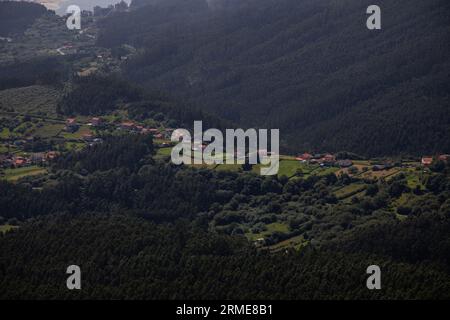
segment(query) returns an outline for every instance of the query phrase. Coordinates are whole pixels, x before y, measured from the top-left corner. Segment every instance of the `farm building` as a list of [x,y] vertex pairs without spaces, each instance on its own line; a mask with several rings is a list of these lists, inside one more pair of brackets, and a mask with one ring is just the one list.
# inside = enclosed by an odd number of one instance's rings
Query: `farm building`
[[76,122],[76,119],[74,118],[68,118],[66,121],[66,123],[65,130],[72,133],[78,130],[79,126]]
[[125,130],[132,131],[136,130],[136,126],[134,122],[128,121],[124,122],[122,122],[119,127],[120,129]]
[[102,118],[98,117],[93,117],[90,122],[91,125],[95,127],[99,126],[103,124],[103,122]]
[[422,165],[427,166],[431,165],[433,161],[433,157],[429,156],[424,156],[423,158],[422,156],[421,163]]
[[337,163],[340,167],[344,168],[349,167],[353,165],[353,162],[351,160],[347,159],[343,160],[338,160]]
[[300,161],[308,161],[312,159],[314,157],[310,154],[308,153],[304,153],[295,158]]
[[32,163],[37,164],[39,164],[45,161],[45,154],[43,153],[33,153],[30,158]]

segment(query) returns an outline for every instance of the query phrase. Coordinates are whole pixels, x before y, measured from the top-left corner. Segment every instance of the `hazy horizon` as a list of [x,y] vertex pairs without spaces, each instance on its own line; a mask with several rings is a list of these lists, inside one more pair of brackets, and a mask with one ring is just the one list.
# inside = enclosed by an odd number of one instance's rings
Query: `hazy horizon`
[[[90,10],[92,11],[95,6],[107,7],[109,5],[118,3],[122,0],[35,0],[34,2],[39,3],[45,6],[49,9],[54,10],[57,14],[64,15],[68,6],[73,5],[77,5],[83,10]],[[130,4],[131,0],[123,0],[129,4]]]

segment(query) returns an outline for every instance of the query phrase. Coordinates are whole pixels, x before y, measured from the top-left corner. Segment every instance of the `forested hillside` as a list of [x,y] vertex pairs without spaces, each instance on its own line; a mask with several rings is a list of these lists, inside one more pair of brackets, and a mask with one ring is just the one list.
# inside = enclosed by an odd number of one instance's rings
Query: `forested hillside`
[[[239,238],[209,233],[197,225],[182,221],[172,225],[159,225],[141,219],[117,215],[84,214],[76,216],[54,216],[36,220],[25,225],[22,230],[10,233],[0,241],[0,276],[4,270],[8,270],[8,277],[0,277],[0,298],[5,299],[234,299],[347,299],[387,299],[449,299],[450,277],[444,272],[425,263],[419,266],[393,261],[365,253],[344,254],[338,251],[308,251],[304,253],[272,254],[257,251]],[[365,286],[365,269],[372,263],[379,263],[383,269],[383,290],[368,290]],[[67,290],[64,269],[76,261],[83,270],[83,281],[82,290]]]
[[[264,177],[248,172],[232,172],[173,165],[155,154],[151,136],[135,135],[105,136],[103,143],[67,153],[53,162],[50,175],[22,181],[16,184],[0,181],[1,226],[11,228],[6,233],[0,232],[0,298],[43,299],[65,298],[138,299],[429,299],[448,299],[450,290],[450,224],[449,220],[450,166],[443,163],[430,167],[431,173],[423,177],[423,187],[413,188],[404,173],[387,180],[364,180],[368,187],[347,201],[338,199],[334,192],[363,180],[343,174],[313,175],[307,178]],[[76,293],[66,290],[64,269],[71,264],[80,265],[83,271],[83,290]],[[378,264],[383,270],[382,290],[367,290],[365,283],[367,265]],[[258,244],[259,237],[264,237],[264,247]]]
[[366,10],[371,1],[289,0],[238,1],[169,0],[165,1],[138,1],[133,11],[114,15],[101,22],[102,29],[99,44],[114,47],[125,42],[140,48],[139,53],[125,65],[124,72],[129,78],[150,88],[160,88],[199,106],[245,126],[281,128],[281,135],[293,149],[327,150],[331,151],[348,150],[367,155],[412,154],[443,152],[450,149],[449,90],[450,52],[450,3],[444,0],[385,1],[381,0],[377,3],[382,9],[382,30],[371,31],[366,28]]
[[31,26],[35,19],[49,12],[44,6],[36,3],[27,2],[23,1],[0,1],[0,36],[9,36],[14,34],[18,34],[22,33],[25,29]]

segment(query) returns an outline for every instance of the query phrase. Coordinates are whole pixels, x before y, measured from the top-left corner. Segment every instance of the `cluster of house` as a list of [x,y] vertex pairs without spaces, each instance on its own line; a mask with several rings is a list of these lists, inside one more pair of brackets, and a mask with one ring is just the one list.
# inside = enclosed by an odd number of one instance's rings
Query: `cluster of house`
[[131,121],[126,121],[117,125],[117,129],[123,130],[134,133],[148,134],[152,134],[154,138],[159,139],[170,139],[172,134],[175,129],[169,128],[158,129],[156,128],[147,128],[141,125],[135,123]]
[[331,154],[316,154],[304,153],[296,157],[297,160],[306,163],[314,164],[318,164],[321,166],[336,166],[336,165],[343,168],[349,167],[353,165],[352,161],[348,159],[336,160],[335,156]]
[[0,155],[0,168],[17,168],[31,165],[36,164],[43,164],[56,158],[59,154],[55,151],[47,151],[49,152],[33,153],[26,155],[20,156],[11,154],[5,155]]
[[421,164],[424,166],[429,166],[434,163],[432,162],[439,161],[450,162],[450,155],[448,154],[442,154],[434,157],[432,156],[423,156],[421,160]]
[[76,121],[76,118],[68,118],[66,121],[65,127],[64,130],[71,133],[75,132],[79,129],[79,125]]

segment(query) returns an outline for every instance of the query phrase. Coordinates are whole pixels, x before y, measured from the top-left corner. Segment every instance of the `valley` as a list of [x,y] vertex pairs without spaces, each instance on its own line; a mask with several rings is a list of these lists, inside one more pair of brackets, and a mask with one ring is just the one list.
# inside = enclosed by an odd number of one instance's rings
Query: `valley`
[[[35,3],[0,1],[0,235],[0,299],[205,300],[318,300],[450,299],[450,174],[448,58],[448,2],[437,0],[394,3],[382,0],[384,29],[371,33],[364,26],[366,1],[223,0],[135,0],[129,7],[117,6],[82,13],[82,30],[67,30],[64,18]],[[280,129],[279,169],[276,175],[261,175],[262,164],[199,164],[193,152],[190,164],[175,165],[171,157],[173,132],[180,127],[192,132],[194,122],[201,120],[206,128]],[[66,286],[66,266],[76,264],[83,270],[83,290],[69,290]],[[367,266],[381,266],[383,285],[381,291],[366,288]],[[190,151],[205,150],[209,143],[190,143]],[[265,146],[257,149],[257,156],[268,153]],[[224,151],[214,157],[235,156]]]

